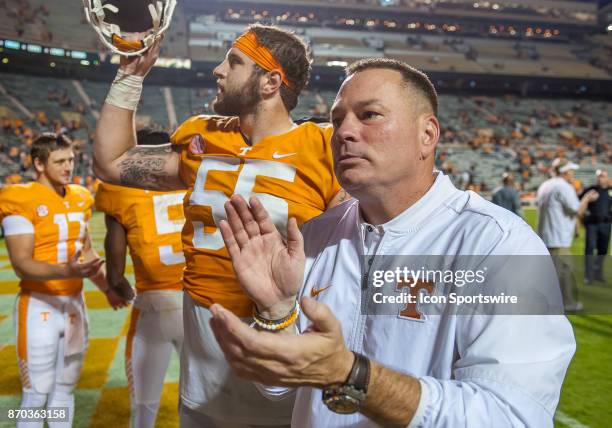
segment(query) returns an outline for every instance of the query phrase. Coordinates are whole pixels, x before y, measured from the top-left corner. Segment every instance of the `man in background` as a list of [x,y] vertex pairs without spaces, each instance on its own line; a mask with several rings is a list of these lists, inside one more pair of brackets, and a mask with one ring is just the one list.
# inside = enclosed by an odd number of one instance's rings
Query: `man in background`
[[514,184],[514,180],[511,173],[505,172],[502,176],[502,185],[495,190],[492,195],[492,202],[497,205],[507,209],[512,212],[522,217],[522,213],[520,195]]
[[[596,172],[597,183],[584,190],[583,195],[591,191],[597,192],[598,197],[587,205],[586,212],[583,221],[586,230],[585,241],[585,283],[589,283],[593,281],[605,282],[603,268],[605,257],[608,253],[611,232],[612,214],[612,200],[610,182],[607,170],[598,169]],[[592,255],[596,249],[598,255]]]
[[579,200],[573,185],[574,181],[574,171],[580,169],[578,165],[564,158],[556,158],[552,163],[552,177],[541,184],[537,192],[538,220],[538,232],[555,261],[564,302],[565,310],[573,312],[582,310],[583,306],[577,299],[577,286],[567,257],[571,255],[570,249],[576,229],[576,219],[583,216],[589,203],[597,198],[597,193],[593,191],[585,193],[581,201]]

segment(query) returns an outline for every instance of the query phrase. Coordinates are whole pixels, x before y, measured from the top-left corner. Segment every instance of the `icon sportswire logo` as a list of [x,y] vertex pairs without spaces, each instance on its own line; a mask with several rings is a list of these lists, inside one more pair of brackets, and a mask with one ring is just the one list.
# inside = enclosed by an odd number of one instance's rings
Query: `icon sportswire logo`
[[275,159],[279,159],[289,157],[297,154],[298,153],[293,153],[279,154],[279,153],[275,151],[272,156]]
[[310,297],[314,298],[318,296],[318,295],[332,286],[332,284],[329,284],[328,286],[322,287],[317,288],[313,287],[310,292]]

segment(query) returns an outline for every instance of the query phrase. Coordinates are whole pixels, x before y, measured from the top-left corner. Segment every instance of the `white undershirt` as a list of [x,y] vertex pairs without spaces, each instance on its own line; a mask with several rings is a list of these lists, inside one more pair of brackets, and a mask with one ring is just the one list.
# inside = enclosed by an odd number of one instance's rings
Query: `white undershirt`
[[12,215],[5,217],[2,221],[2,226],[4,230],[4,236],[10,236],[24,234],[34,234],[34,227],[32,223],[26,217],[19,215]]

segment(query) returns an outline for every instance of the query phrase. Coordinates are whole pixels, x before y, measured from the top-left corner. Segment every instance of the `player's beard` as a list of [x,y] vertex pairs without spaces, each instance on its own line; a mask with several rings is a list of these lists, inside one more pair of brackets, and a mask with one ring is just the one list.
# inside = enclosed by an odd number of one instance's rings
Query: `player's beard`
[[260,76],[256,73],[253,73],[242,87],[237,89],[227,87],[223,93],[215,99],[212,106],[215,113],[224,116],[239,116],[252,113],[262,98],[258,88],[258,81]]

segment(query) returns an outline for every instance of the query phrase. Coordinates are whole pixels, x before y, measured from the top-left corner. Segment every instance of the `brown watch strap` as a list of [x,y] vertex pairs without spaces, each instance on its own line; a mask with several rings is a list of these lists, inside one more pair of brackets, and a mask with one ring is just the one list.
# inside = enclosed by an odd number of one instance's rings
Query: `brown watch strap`
[[365,356],[357,352],[352,351],[355,357],[354,362],[346,382],[345,381],[345,385],[349,385],[362,392],[366,393],[368,389],[370,377],[370,360]]

